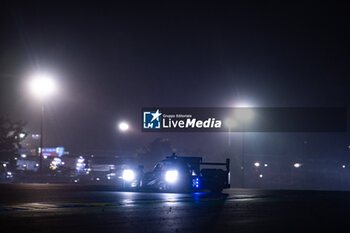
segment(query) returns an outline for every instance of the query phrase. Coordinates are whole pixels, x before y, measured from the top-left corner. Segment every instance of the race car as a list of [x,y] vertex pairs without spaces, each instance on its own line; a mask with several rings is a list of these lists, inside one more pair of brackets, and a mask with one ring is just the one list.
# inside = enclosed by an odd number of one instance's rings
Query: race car
[[[225,188],[230,188],[230,160],[227,158],[225,163],[204,163],[201,157],[187,157],[174,155],[167,157],[163,160],[157,163],[151,172],[144,173],[142,169],[133,170],[131,169],[124,169],[122,177],[124,181],[123,188],[128,190],[133,189],[150,190],[170,192],[181,192],[205,190],[209,190],[213,192],[220,192]],[[221,169],[205,168],[201,169],[201,165],[213,166],[211,165],[220,166],[225,166],[226,170]]]

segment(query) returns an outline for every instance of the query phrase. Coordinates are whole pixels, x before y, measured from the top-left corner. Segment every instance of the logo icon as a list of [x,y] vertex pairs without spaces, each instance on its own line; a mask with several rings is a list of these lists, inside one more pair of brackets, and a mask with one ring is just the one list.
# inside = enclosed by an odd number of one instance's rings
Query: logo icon
[[159,109],[156,110],[158,111],[144,111],[143,114],[143,128],[146,129],[160,129],[161,127],[161,116],[163,114],[159,112]]

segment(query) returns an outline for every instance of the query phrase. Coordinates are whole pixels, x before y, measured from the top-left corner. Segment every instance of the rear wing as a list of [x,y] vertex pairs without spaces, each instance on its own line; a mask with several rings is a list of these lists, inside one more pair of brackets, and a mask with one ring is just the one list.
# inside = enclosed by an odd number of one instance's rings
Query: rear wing
[[206,165],[221,166],[225,166],[227,172],[230,172],[230,159],[228,158],[226,158],[226,162],[224,163],[215,163],[203,162],[203,158],[201,157],[193,157],[181,156],[177,156],[173,154],[172,156],[165,157],[168,158],[176,158],[176,157],[180,158],[184,160],[189,164],[190,164],[193,169],[194,167],[194,170],[199,170],[199,166],[202,165]]
[[202,162],[201,160],[200,165],[204,165],[221,166],[225,166],[226,168],[226,176],[225,187],[223,188],[230,188],[230,159],[228,158],[226,158],[226,162],[224,163],[219,163],[211,162],[213,163],[207,162]]
[[174,159],[179,158],[184,160],[190,165],[192,170],[197,174],[200,174],[201,170],[200,166],[202,165],[217,166],[224,166],[226,167],[225,174],[225,187],[223,188],[230,188],[230,159],[228,158],[226,158],[226,162],[225,163],[221,163],[213,162],[212,163],[208,162],[203,162],[203,158],[201,157],[194,157],[182,156],[178,156],[174,153],[173,152],[172,156],[168,156],[165,158],[170,159]]
[[231,159],[227,158],[225,163],[214,163],[204,162],[200,162],[200,165],[206,165],[221,166],[226,166],[226,171],[229,172],[230,172],[230,160]]

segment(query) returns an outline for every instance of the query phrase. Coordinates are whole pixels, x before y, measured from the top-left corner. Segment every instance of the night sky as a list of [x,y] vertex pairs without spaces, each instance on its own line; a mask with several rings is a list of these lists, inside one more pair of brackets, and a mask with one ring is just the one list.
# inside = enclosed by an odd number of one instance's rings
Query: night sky
[[[23,3],[8,1],[1,5],[0,44],[0,80],[1,91],[0,114],[27,121],[27,130],[34,133],[39,131],[39,104],[29,95],[26,84],[28,73],[33,70],[42,70],[54,73],[59,86],[59,93],[46,101],[47,110],[45,120],[45,144],[52,146],[64,146],[74,152],[93,150],[117,150],[123,147],[134,148],[145,145],[157,137],[168,137],[179,151],[201,150],[211,155],[227,142],[227,135],[223,133],[181,133],[156,134],[152,133],[141,133],[140,114],[142,107],[162,106],[167,107],[232,107],[241,102],[260,107],[269,106],[277,107],[348,106],[350,95],[347,81],[349,76],[349,6],[340,4],[324,5],[317,3],[248,3],[244,1],[230,4],[178,3],[161,2],[120,4],[113,2],[76,3],[27,1]],[[331,157],[334,153],[344,157],[349,153],[347,146],[350,142],[348,134],[292,134],[288,135],[262,133],[249,135],[248,152],[258,154],[279,153],[297,148],[294,153],[298,153],[307,140],[309,147],[324,151]],[[123,134],[117,131],[117,123],[121,120],[128,120],[133,131]],[[240,135],[233,135],[232,140],[239,144]]]

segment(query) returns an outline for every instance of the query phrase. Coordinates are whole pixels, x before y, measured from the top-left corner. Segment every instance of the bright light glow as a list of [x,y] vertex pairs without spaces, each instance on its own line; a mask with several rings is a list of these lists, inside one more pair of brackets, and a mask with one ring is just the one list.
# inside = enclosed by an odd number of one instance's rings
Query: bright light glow
[[32,138],[36,140],[38,140],[40,137],[40,135],[38,134],[32,134]]
[[346,168],[346,165],[342,165],[342,168]]
[[59,158],[54,158],[52,162],[52,163],[59,164],[61,163],[61,159]]
[[123,171],[123,175],[122,176],[123,180],[127,181],[131,181],[135,179],[135,175],[134,171],[130,169],[127,169]]
[[268,164],[266,163],[265,162],[264,167],[268,167]]
[[28,156],[25,154],[21,154],[22,159],[23,158],[26,158]]
[[254,165],[256,167],[260,167],[260,163],[259,162],[255,162]]
[[79,156],[79,158],[77,160],[76,166],[76,170],[79,172],[84,169],[86,165],[85,163],[85,159],[81,156]]
[[41,73],[40,73],[32,76],[32,78],[30,82],[30,88],[32,93],[38,97],[43,98],[41,97],[46,97],[52,94],[56,91],[56,85],[51,76],[52,75]]
[[303,165],[299,163],[295,163],[294,166],[295,168],[299,168]]
[[122,131],[126,131],[130,128],[129,127],[128,123],[124,122],[121,122],[118,127],[119,127],[119,130]]
[[19,133],[19,137],[22,139],[27,135],[24,133]]
[[35,166],[38,167],[39,167],[39,166],[38,162]]
[[8,165],[4,163],[3,166],[4,167],[6,167]]
[[239,124],[232,118],[227,118],[226,120],[225,118],[224,124],[230,129],[236,128],[235,127]]
[[260,173],[259,178],[263,178],[263,174],[261,174]]
[[57,169],[59,164],[60,164],[61,160],[59,158],[57,161],[57,158],[53,158],[55,159],[50,163],[50,169],[52,170],[56,170]]
[[250,122],[253,118],[254,116],[254,112],[252,108],[245,107],[241,107],[236,109],[235,110],[234,114],[236,118],[236,119],[242,123],[246,123]]
[[166,182],[171,183],[175,183],[177,181],[178,177],[178,171],[176,170],[169,170],[171,171],[167,171],[165,175],[165,178]]
[[252,104],[247,101],[241,101],[239,102],[235,104],[234,103],[234,107],[239,108],[252,108],[253,106]]

